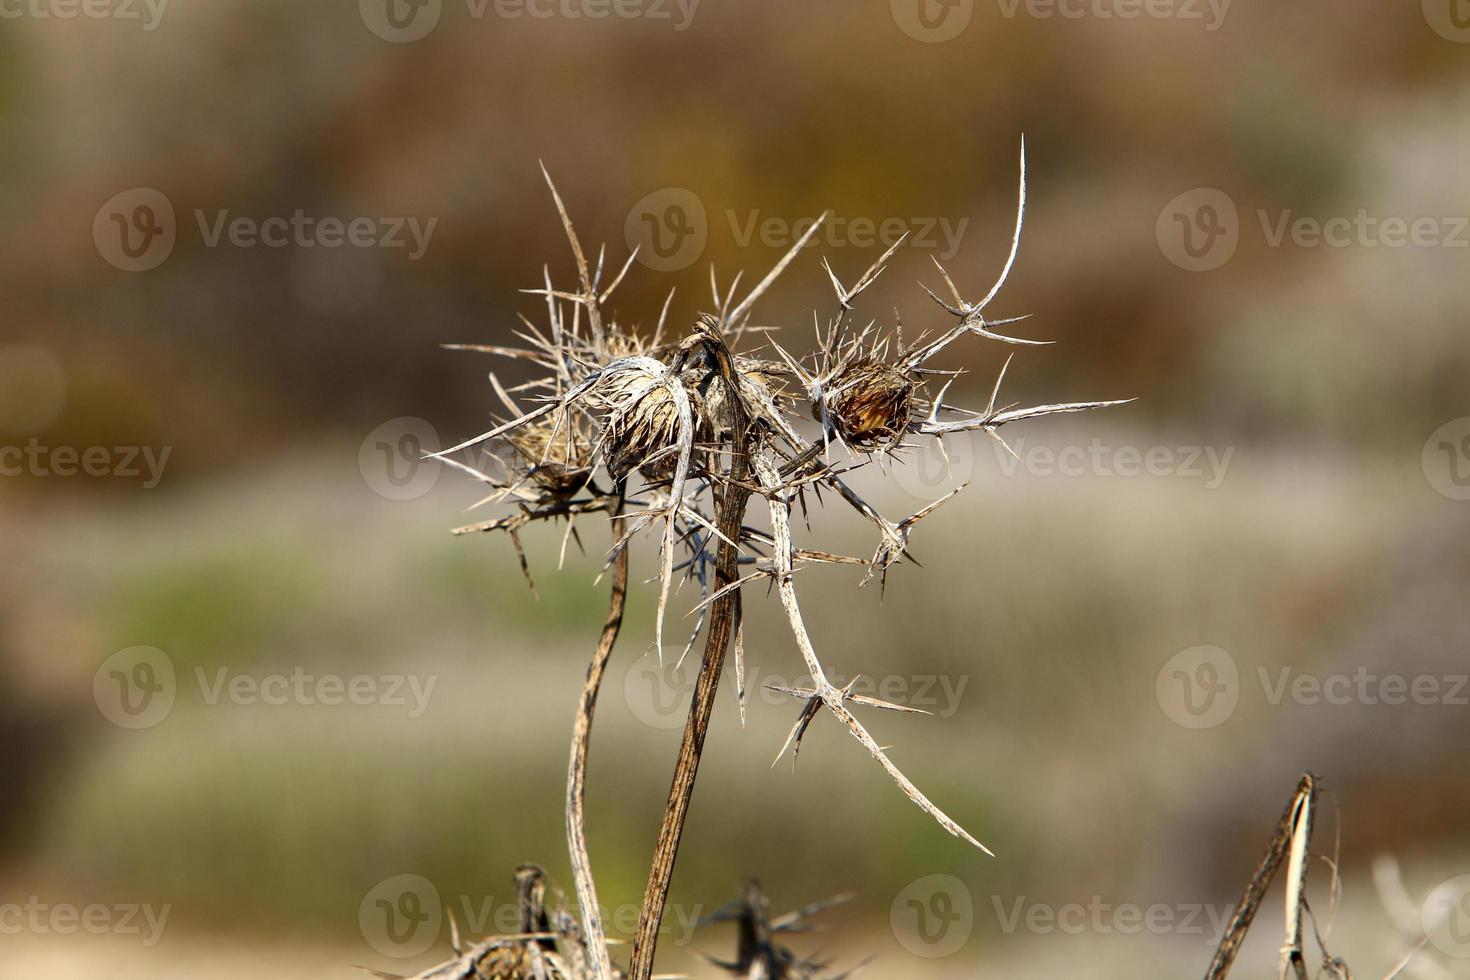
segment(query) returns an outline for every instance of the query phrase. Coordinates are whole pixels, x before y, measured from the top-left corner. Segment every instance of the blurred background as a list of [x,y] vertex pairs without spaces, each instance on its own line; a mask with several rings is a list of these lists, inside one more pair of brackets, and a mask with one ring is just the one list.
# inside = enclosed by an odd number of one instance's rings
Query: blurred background
[[[341,0],[335,3],[0,0],[0,785],[0,977],[333,978],[418,970],[447,954],[450,913],[470,933],[505,927],[517,863],[538,861],[569,889],[561,799],[573,709],[607,598],[596,578],[607,534],[589,519],[559,570],[560,528],[525,534],[536,598],[503,537],[450,537],[481,493],[470,479],[417,457],[481,431],[496,408],[484,358],[439,345],[510,342],[520,315],[544,323],[543,268],[567,284],[573,266],[537,161],[552,173],[585,241],[606,243],[611,268],[643,246],[614,302],[621,319],[653,326],[670,288],[676,329],[709,307],[709,267],[754,282],[819,212],[834,216],[756,312],[805,350],[813,308],[832,308],[823,256],[849,284],[898,232],[912,234],[860,311],[911,336],[947,322],[916,282],[938,287],[937,256],[971,297],[989,287],[1009,246],[1021,134],[1031,159],[1027,236],[995,313],[1033,315],[1011,331],[1057,345],[1017,350],[1001,399],[1030,402],[1135,397],[1132,405],[1010,428],[1013,458],[982,437],[861,482],[894,520],[967,480],[971,487],[924,524],[883,594],[847,567],[803,573],[808,622],[833,672],[934,713],[867,719],[917,783],[999,855],[989,859],[940,831],[825,717],[814,724],[797,766],[771,764],[796,711],[763,685],[803,680],[773,597],[747,599],[752,702],[746,726],[724,690],[682,851],[660,969],[709,974],[697,954],[729,955],[730,933],[689,927],[759,876],[778,912],[843,891],[858,896],[797,945],[882,978],[1198,976],[1301,771],[1325,781],[1315,850],[1342,869],[1341,901],[1330,902],[1328,861],[1312,865],[1316,924],[1359,978],[1382,976],[1429,931],[1413,976],[1470,976],[1470,686],[1469,229],[1470,11],[1463,0],[1262,4],[1196,0],[864,0],[738,5],[727,0]],[[588,802],[592,853],[614,935],[630,935],[693,677],[648,655],[656,588],[638,586],[598,715]],[[954,403],[981,405],[1009,349],[973,339],[950,348]],[[841,505],[814,514],[799,543],[866,556],[870,529]],[[1235,976],[1270,975],[1279,945],[1280,897],[1265,909]],[[654,574],[652,542],[634,551],[634,579]]]

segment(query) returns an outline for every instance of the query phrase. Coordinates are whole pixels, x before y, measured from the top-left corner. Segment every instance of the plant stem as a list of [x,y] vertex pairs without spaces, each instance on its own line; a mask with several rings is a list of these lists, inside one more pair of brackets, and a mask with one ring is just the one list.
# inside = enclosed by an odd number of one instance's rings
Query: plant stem
[[1313,774],[1307,772],[1302,777],[1278,824],[1260,864],[1248,882],[1220,942],[1205,976],[1205,980],[1223,980],[1227,977],[1270,884],[1286,855],[1292,838],[1294,821],[1300,800],[1306,799],[1310,803],[1316,802],[1317,780]]
[[[625,608],[629,573],[629,549],[625,546],[615,558],[608,612],[596,650],[589,666],[574,725],[568,776],[566,816],[570,858],[580,907],[585,942],[589,950],[595,980],[612,980],[611,967],[586,840],[585,791],[592,722],[604,673],[619,634]],[[618,543],[624,532],[623,502],[620,497],[613,506],[611,529],[613,541]]]
[[[730,639],[734,633],[739,590],[730,590],[713,603],[707,640],[673,776],[673,780],[653,858],[632,951],[628,980],[651,980],[656,946],[677,856]],[[720,363],[721,373],[729,386],[733,436],[729,477],[717,492],[716,524],[723,537],[717,553],[715,583],[717,591],[738,579],[738,550],[732,542],[739,541],[750,490],[746,489],[750,469],[746,414],[736,393],[729,353],[721,346],[713,351]]]

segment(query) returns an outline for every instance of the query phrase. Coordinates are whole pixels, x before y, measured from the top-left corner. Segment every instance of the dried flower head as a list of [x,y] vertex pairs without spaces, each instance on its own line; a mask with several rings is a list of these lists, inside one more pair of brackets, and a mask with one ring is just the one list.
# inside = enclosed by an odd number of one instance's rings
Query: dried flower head
[[827,388],[812,405],[812,416],[816,421],[828,423],[843,442],[852,448],[867,452],[880,451],[893,447],[907,434],[912,418],[917,382],[899,367],[885,363],[875,357],[865,356],[854,360],[833,377]]
[[589,401],[600,410],[604,432],[603,458],[614,481],[622,481],[635,467],[647,474],[655,467],[662,467],[662,478],[671,477],[680,448],[681,420],[692,426],[696,411],[689,392],[678,377],[672,377],[664,366],[650,360],[607,374],[590,392]]
[[594,470],[593,447],[588,430],[589,424],[581,411],[561,409],[507,434],[506,438],[524,468],[523,476],[556,497],[573,496],[586,485]]

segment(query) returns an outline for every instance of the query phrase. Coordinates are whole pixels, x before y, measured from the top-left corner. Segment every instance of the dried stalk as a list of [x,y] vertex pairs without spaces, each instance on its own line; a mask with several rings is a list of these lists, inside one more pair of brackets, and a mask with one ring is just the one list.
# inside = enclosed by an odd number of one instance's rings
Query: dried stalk
[[[588,669],[576,716],[569,763],[566,816],[569,850],[585,939],[595,980],[612,980],[612,972],[586,840],[585,793],[592,724],[599,692],[609,659],[619,634],[625,609],[629,574],[629,551],[623,547],[614,560],[608,612],[596,650]],[[611,527],[614,543],[622,536],[625,522],[620,499],[613,509]]]
[[740,538],[750,491],[747,486],[750,458],[745,449],[748,419],[736,391],[730,353],[719,340],[712,341],[722,383],[728,386],[734,436],[727,481],[717,492],[718,531],[722,537],[716,565],[716,589],[722,590],[712,607],[705,649],[676,763],[672,783],[649,874],[629,968],[629,980],[650,980],[659,932],[678,851],[711,718],[728,645],[736,630],[737,590],[729,587],[738,581],[738,548],[732,543]]
[[[1242,894],[1205,976],[1205,980],[1225,980],[1236,958],[1273,878],[1290,851],[1292,868],[1298,880],[1288,884],[1288,939],[1283,952],[1282,977],[1288,964],[1293,963],[1299,976],[1305,977],[1305,968],[1302,962],[1299,908],[1304,888],[1305,854],[1311,831],[1311,813],[1314,808],[1317,789],[1316,777],[1309,773],[1303,775],[1274,832],[1265,854]],[[1291,909],[1293,897],[1299,910]]]

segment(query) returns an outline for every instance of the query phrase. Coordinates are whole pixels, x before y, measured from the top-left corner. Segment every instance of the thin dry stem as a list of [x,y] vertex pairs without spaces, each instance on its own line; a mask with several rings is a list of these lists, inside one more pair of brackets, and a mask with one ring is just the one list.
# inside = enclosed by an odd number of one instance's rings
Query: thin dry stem
[[[585,794],[592,725],[599,692],[608,662],[620,631],[625,608],[629,573],[629,553],[623,548],[614,561],[608,612],[596,650],[589,666],[575,721],[568,775],[566,820],[570,858],[581,914],[583,933],[591,959],[594,980],[612,980],[613,976],[586,839]],[[620,503],[614,510],[611,526],[614,539],[620,536],[624,522]]]

